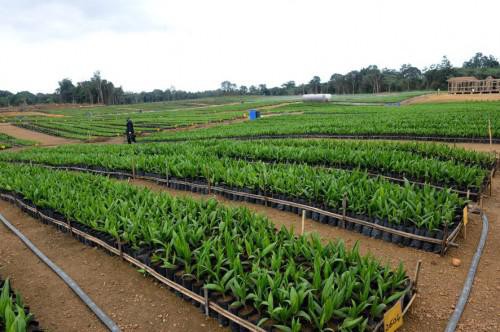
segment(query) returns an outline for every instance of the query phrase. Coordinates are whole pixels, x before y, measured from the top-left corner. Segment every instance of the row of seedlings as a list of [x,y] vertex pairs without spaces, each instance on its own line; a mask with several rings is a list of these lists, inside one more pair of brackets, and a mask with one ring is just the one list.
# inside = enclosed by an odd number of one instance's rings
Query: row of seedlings
[[[296,237],[293,233],[283,228],[277,231],[266,218],[253,214],[245,209],[232,209],[221,206],[214,200],[199,202],[188,199],[179,199],[91,175],[48,170],[37,167],[16,167],[6,164],[1,169],[0,187],[4,190],[2,197],[16,202],[33,215],[47,222],[55,223],[86,241],[96,243],[150,273],[155,277],[197,303],[204,303],[224,317],[219,317],[223,324],[229,323],[228,318],[233,322],[231,326],[233,330],[322,330],[326,328],[349,330],[376,330],[381,328],[383,312],[401,300],[404,308],[408,308],[414,298],[414,289],[402,266],[395,270],[381,265],[373,257],[360,255],[357,246],[350,250],[345,248],[342,242],[322,244],[319,238]],[[153,210],[144,207],[158,207]]]

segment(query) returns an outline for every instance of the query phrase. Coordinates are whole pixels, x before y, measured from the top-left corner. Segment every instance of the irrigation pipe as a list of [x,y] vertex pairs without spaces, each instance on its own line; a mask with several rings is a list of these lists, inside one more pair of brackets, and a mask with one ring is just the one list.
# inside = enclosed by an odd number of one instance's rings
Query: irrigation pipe
[[27,247],[34,253],[48,266],[62,279],[91,310],[110,331],[116,332],[120,331],[119,327],[106,315],[78,285],[75,281],[71,278],[45,255],[25,236],[16,228],[0,213],[0,221],[18,237],[22,240]]
[[454,332],[462,314],[468,299],[472,286],[475,275],[484,247],[487,238],[488,230],[489,225],[487,217],[482,210],[481,213],[483,224],[481,236],[475,253],[472,260],[462,292],[458,300],[458,302],[444,332]]

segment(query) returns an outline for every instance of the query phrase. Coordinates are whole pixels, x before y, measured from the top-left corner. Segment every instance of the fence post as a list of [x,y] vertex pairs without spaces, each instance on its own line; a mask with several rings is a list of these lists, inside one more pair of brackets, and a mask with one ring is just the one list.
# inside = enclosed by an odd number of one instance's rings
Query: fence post
[[416,291],[417,291],[418,281],[420,270],[422,262],[421,260],[418,260],[416,267],[414,279],[413,286],[413,290]]
[[73,231],[71,223],[71,220],[69,219],[67,219],[67,223],[69,228],[69,232],[72,237],[73,235]]
[[166,168],[166,182],[168,188],[169,186],[169,174],[168,163],[166,160],[165,164]]
[[463,211],[463,230],[462,234],[465,241],[466,239],[467,232],[468,214],[468,210],[467,206],[466,206]]
[[132,177],[134,180],[136,176],[135,175],[135,159],[132,159]]
[[492,147],[492,137],[491,124],[491,120],[489,117],[488,122],[488,127],[489,135],[490,147]]
[[209,314],[209,301],[208,294],[208,290],[205,286],[204,291],[205,308],[205,314],[208,318]]
[[304,210],[302,210],[301,228],[301,235],[305,234],[304,233],[305,227],[305,219],[306,211]]
[[118,245],[119,255],[122,259],[123,257],[123,255],[122,244],[119,236],[117,236],[116,240]]
[[445,223],[444,232],[443,240],[442,243],[441,256],[443,256],[445,252],[445,248],[446,248],[448,244],[447,240],[448,236],[448,225],[449,224]]
[[493,176],[491,171],[490,176],[489,191],[489,195],[491,198],[492,194],[492,188]]
[[344,193],[343,197],[342,206],[342,213],[341,228],[346,228],[346,217],[347,199],[347,193]]

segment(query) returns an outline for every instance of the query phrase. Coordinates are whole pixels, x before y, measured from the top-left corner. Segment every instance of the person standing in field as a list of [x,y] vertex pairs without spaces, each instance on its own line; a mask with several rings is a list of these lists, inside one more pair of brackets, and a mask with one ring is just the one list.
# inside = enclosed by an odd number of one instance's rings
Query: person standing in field
[[128,144],[131,144],[133,141],[134,143],[136,142],[134,129],[133,124],[133,123],[129,117],[127,120],[126,127],[126,131]]

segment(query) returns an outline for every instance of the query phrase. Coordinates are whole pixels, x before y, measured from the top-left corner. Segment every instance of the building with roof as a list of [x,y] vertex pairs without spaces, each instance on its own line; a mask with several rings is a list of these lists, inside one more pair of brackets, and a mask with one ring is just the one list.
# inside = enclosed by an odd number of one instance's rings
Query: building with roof
[[453,77],[447,80],[448,84],[448,93],[453,94],[469,94],[492,93],[500,93],[500,79],[496,79],[490,76],[483,80],[480,80],[475,77],[471,76],[465,76],[461,77]]

